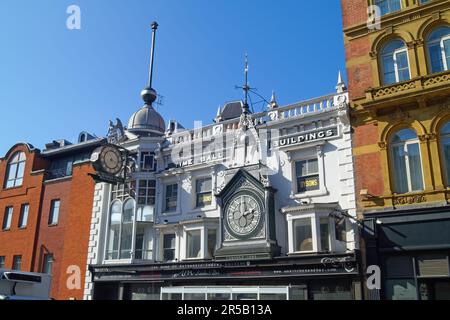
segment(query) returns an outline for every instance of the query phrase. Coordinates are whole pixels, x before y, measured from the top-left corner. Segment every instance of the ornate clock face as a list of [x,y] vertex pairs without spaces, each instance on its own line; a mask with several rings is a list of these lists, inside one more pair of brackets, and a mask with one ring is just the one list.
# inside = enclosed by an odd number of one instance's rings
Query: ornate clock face
[[103,148],[102,149],[100,153],[99,158],[99,159],[102,169],[106,172],[114,175],[120,172],[123,166],[123,163],[122,156],[119,150],[113,147],[108,146]]
[[256,230],[260,223],[261,219],[261,207],[257,199],[250,195],[242,194],[243,195],[238,195],[232,198],[226,212],[226,216],[227,224],[231,232],[240,237],[248,236],[254,231]]

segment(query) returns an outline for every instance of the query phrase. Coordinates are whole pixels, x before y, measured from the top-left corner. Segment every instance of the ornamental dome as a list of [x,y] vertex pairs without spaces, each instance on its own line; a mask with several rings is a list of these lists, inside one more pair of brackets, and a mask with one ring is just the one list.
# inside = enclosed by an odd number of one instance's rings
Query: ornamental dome
[[127,130],[133,133],[140,135],[156,135],[160,136],[164,135],[165,131],[165,122],[161,115],[153,108],[152,104],[156,99],[156,93],[153,89],[147,88],[140,93],[145,103],[143,107],[132,115],[128,123]]

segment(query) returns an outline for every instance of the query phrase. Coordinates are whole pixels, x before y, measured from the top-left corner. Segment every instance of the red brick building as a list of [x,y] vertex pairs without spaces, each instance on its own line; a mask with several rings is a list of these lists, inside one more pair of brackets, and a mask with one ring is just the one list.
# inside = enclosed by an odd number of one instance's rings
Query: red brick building
[[12,147],[0,161],[0,222],[2,223],[0,233],[0,268],[19,269],[24,271],[52,273],[52,284],[51,297],[57,299],[82,299],[83,295],[87,251],[90,234],[90,226],[94,188],[94,182],[88,174],[93,172],[89,160],[92,150],[104,143],[103,139],[95,138],[86,133],[81,133],[78,143],[72,144],[64,140],[47,143],[45,150],[41,151],[26,143],[20,143]]

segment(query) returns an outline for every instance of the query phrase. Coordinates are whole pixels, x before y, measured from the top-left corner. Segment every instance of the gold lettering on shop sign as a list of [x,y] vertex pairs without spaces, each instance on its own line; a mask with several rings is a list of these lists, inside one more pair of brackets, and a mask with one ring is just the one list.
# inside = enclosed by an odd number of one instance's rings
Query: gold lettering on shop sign
[[394,198],[393,203],[395,205],[403,205],[412,204],[428,202],[425,196],[421,195],[416,195],[414,196],[407,196],[396,198]]

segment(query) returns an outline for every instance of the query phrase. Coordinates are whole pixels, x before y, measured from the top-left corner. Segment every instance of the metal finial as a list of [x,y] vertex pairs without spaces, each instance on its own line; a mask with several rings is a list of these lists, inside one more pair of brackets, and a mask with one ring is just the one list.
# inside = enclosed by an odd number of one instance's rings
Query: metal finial
[[243,87],[244,94],[245,96],[243,109],[243,113],[247,114],[249,113],[248,98],[248,94],[250,90],[250,88],[248,84],[248,56],[246,52],[245,57],[245,83]]
[[150,65],[149,74],[148,87],[151,88],[152,88],[153,67],[154,63],[154,55],[155,45],[156,31],[158,27],[158,23],[155,21],[151,24],[152,34],[152,43],[151,50]]

